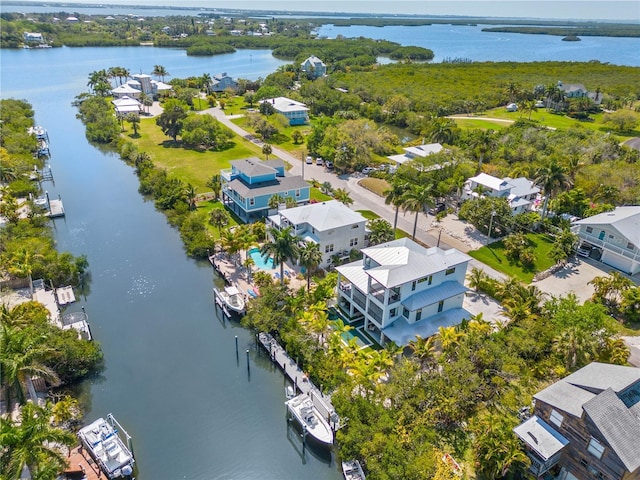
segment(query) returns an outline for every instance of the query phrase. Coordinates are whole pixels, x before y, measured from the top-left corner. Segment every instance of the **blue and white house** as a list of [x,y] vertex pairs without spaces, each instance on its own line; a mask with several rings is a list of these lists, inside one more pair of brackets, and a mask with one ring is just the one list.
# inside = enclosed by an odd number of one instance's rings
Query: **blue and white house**
[[210,87],[211,91],[216,92],[223,92],[227,89],[237,90],[238,86],[238,82],[231,77],[224,73],[216,74],[212,76],[211,86]]
[[616,208],[613,212],[606,212],[574,222],[572,230],[579,235],[582,247],[589,250],[589,256],[626,273],[634,275],[640,272],[640,206],[625,206]]
[[223,203],[231,210],[245,221],[253,221],[268,215],[269,211],[269,201],[272,196],[279,195],[285,199],[289,197],[295,199],[299,206],[308,203],[310,199],[310,185],[300,176],[287,174],[282,160],[263,161],[257,158],[248,158],[230,162],[232,168],[220,171],[221,178]]
[[305,61],[301,63],[301,70],[306,73],[309,78],[314,79],[319,78],[325,76],[327,71],[325,63],[321,59],[314,55],[308,57]]
[[331,265],[333,255],[346,256],[347,258],[352,249],[361,249],[365,243],[367,219],[359,213],[352,210],[347,206],[336,200],[331,200],[325,202],[308,204],[303,206],[281,210],[275,215],[268,216],[267,225],[281,229],[289,226],[293,227],[293,233],[298,236],[304,241],[318,244],[322,256],[321,269]]
[[469,318],[470,314],[462,308],[465,293],[467,289],[464,285],[469,256],[455,249],[443,250],[437,247],[426,248],[407,238],[403,238],[363,249],[363,260],[336,267],[338,275],[337,303],[339,307],[351,318],[364,318],[365,328],[373,335],[377,335],[380,343],[390,340],[401,346],[406,345],[418,335],[424,338],[434,335],[441,326],[445,327],[459,324],[464,318]]
[[309,122],[309,117],[308,113],[309,109],[305,104],[285,97],[278,97],[274,98],[262,100],[258,103],[270,103],[276,112],[285,116],[289,121],[290,125],[302,125]]
[[126,96],[130,98],[138,99],[142,93],[154,98],[160,94],[170,91],[173,87],[170,85],[159,81],[153,80],[151,76],[146,74],[134,74],[127,82],[111,90],[111,92],[115,98],[121,98]]

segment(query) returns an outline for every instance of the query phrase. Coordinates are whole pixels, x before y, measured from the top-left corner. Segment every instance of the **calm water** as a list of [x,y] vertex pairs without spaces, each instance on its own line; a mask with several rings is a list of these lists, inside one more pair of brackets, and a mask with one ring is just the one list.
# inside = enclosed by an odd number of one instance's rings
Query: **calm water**
[[[266,52],[255,51],[211,59],[187,58],[184,52],[149,48],[64,49],[1,51],[1,97],[24,98],[34,105],[37,123],[47,127],[51,141],[52,167],[56,186],[46,182],[45,187],[53,197],[61,193],[68,216],[54,223],[59,249],[88,255],[92,275],[91,292],[69,311],[77,311],[85,305],[95,338],[102,343],[107,365],[101,377],[84,385],[89,421],[112,411],[133,437],[140,480],[209,479],[341,479],[329,452],[307,450],[303,458],[300,438],[286,428],[283,377],[263,355],[254,350],[251,334],[238,326],[222,322],[215,316],[212,292],[213,274],[209,265],[186,259],[178,232],[167,224],[165,217],[137,193],[138,181],[132,169],[113,155],[102,153],[87,143],[82,126],[70,101],[85,88],[89,71],[116,65],[147,72],[156,64],[163,64],[171,74],[183,76],[226,70],[230,75],[254,79],[274,71],[280,63]],[[251,371],[248,376],[245,351],[250,348]],[[234,336],[239,336],[240,356],[236,358]]]
[[389,40],[404,45],[413,45],[428,48],[434,51],[434,62],[440,62],[447,58],[466,58],[476,61],[516,61],[523,62],[546,61],[584,61],[597,60],[619,65],[640,66],[640,38],[585,37],[579,42],[563,42],[559,36],[506,33],[481,32],[483,25],[475,26],[461,26],[437,24],[426,26],[405,27],[399,26],[374,27],[368,26],[337,26],[330,24],[318,28],[319,35],[334,38],[339,35],[351,38],[363,36],[368,38]]

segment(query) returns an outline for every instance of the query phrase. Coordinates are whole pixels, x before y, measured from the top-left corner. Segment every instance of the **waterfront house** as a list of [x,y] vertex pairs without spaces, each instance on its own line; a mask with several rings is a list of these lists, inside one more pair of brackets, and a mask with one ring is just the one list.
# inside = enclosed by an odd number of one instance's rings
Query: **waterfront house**
[[43,33],[25,32],[23,34],[23,38],[25,43],[36,43],[43,44],[44,42],[44,38],[42,34]]
[[465,184],[463,189],[462,198],[465,199],[489,197],[502,198],[506,198],[513,214],[517,214],[534,210],[539,206],[541,200],[540,195],[540,188],[536,186],[534,182],[524,177],[520,177],[514,179],[507,177],[501,179],[481,172],[479,175],[469,178]]
[[311,204],[298,207],[281,210],[275,215],[268,216],[267,225],[278,228],[293,227],[293,233],[305,241],[318,244],[322,257],[320,267],[325,268],[331,264],[333,255],[337,255],[348,258],[350,250],[364,248],[365,238],[365,230],[367,219],[359,213],[352,210],[347,206],[336,200],[332,200],[324,202]]
[[515,428],[514,432],[523,442],[531,462],[530,471],[536,478],[567,480],[597,479],[618,480],[640,479],[640,386],[640,368],[621,366],[594,362],[546,388],[534,395],[535,404],[533,416]]
[[407,238],[397,240],[362,249],[364,259],[337,267],[338,274],[337,302],[340,309],[351,318],[363,318],[365,327],[372,335],[376,335],[381,344],[389,339],[400,345],[406,345],[418,335],[424,338],[434,335],[440,327],[456,325],[469,316],[468,312],[462,308],[464,296],[467,288],[463,285],[470,256],[455,249],[443,250],[437,247],[426,248]]
[[285,116],[289,121],[290,125],[300,125],[308,123],[309,119],[308,113],[309,109],[305,104],[290,99],[285,97],[277,97],[275,98],[261,100],[260,103],[267,103],[271,104],[275,111]]
[[237,90],[238,86],[238,82],[236,81],[225,73],[216,74],[212,76],[212,80],[210,86],[211,91],[216,92],[223,92],[227,89]]
[[308,57],[305,61],[301,63],[301,71],[305,72],[308,78],[312,79],[316,79],[325,76],[327,71],[326,66],[323,61],[314,55]]
[[256,220],[267,216],[269,209],[269,201],[272,196],[279,195],[283,198],[289,197],[294,199],[299,206],[308,203],[310,199],[310,186],[300,175],[291,175],[286,172],[282,160],[263,161],[257,158],[248,158],[229,162],[232,168],[221,170],[222,195],[225,206],[247,222]]
[[574,222],[573,229],[578,235],[581,241],[581,247],[589,251],[589,256],[626,273],[634,275],[640,272],[640,206],[622,206],[610,212],[606,212]]
[[159,94],[165,93],[172,90],[172,86],[168,84],[159,81],[153,80],[151,76],[146,74],[134,74],[127,82],[111,90],[112,95],[116,98],[121,98],[125,96],[136,99],[143,93],[153,98],[157,98]]
[[142,104],[137,100],[135,98],[131,98],[127,96],[122,96],[124,97],[114,99],[112,102],[115,108],[116,116],[123,117],[130,113],[140,114],[142,112],[143,108]]
[[587,97],[588,92],[586,88],[585,88],[583,84],[565,84],[561,81],[558,81],[557,85],[558,89],[562,92],[565,98],[578,98]]

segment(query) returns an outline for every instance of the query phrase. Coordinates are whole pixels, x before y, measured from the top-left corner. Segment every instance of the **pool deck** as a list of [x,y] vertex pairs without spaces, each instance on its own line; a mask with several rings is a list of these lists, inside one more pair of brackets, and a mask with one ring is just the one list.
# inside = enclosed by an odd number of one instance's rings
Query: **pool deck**
[[[257,292],[258,288],[251,282],[251,276],[244,267],[233,262],[230,257],[223,253],[217,253],[210,256],[209,260],[213,267],[223,278],[227,285],[235,286],[244,296],[246,301],[249,301],[252,297],[248,294],[249,288]],[[298,290],[301,286],[306,286],[306,280],[298,278],[299,272],[285,263],[284,270],[292,273],[284,278],[289,287]],[[276,281],[280,281],[276,276],[276,272],[279,276],[280,268],[273,269],[272,278]],[[242,252],[242,258],[245,258],[246,253]],[[258,271],[254,267],[253,272]]]

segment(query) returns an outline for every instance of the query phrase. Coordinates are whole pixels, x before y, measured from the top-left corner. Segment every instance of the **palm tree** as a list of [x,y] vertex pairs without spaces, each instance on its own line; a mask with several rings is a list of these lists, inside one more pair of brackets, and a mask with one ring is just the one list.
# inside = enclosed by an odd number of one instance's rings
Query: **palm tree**
[[546,217],[548,205],[550,198],[556,194],[558,190],[564,189],[569,187],[573,184],[567,174],[567,169],[552,157],[546,164],[539,169],[535,181],[535,183],[541,186],[545,194],[543,206],[542,219]]
[[236,253],[240,250],[240,247],[235,234],[235,231],[229,228],[222,230],[220,237],[220,244],[222,249],[228,254],[230,258],[233,258]]
[[310,291],[310,281],[312,272],[322,263],[322,252],[321,252],[318,244],[313,242],[306,242],[300,247],[299,254],[299,259],[300,263],[305,269],[305,276],[307,280],[307,291]]
[[33,253],[25,247],[23,247],[13,253],[13,255],[9,258],[7,263],[8,267],[7,269],[9,273],[18,277],[28,277],[30,292],[33,297],[33,285],[32,274],[34,266],[34,260],[38,258],[42,258],[42,255]]
[[222,188],[221,177],[219,174],[215,174],[207,181],[206,186],[210,188],[213,192],[216,200],[218,200]]
[[106,70],[102,69],[103,70],[94,71],[89,74],[89,80],[87,86],[96,94],[96,86],[103,84],[109,84],[109,78],[108,74]]
[[169,76],[170,75],[163,65],[155,65],[153,69],[152,74],[157,76],[158,77],[164,82],[165,76]]
[[385,197],[385,204],[388,205],[392,204],[395,208],[395,213],[394,220],[393,229],[394,237],[396,232],[399,209],[403,204],[403,196],[410,186],[406,183],[396,182],[391,182],[391,188],[382,192]]
[[205,73],[200,77],[200,82],[201,86],[206,92],[208,95],[210,92],[210,90],[212,79],[210,75],[211,74]]
[[480,288],[487,279],[488,275],[482,270],[478,268],[473,267],[470,273],[467,275],[467,279],[471,288],[477,293],[479,292]]
[[228,226],[230,219],[230,217],[226,210],[217,208],[214,208],[210,214],[209,223],[215,227],[217,227],[219,232],[220,236],[222,236],[222,228]]
[[447,352],[457,347],[463,335],[455,326],[451,326],[447,327],[439,327],[437,337],[443,352]]
[[394,233],[391,229],[391,225],[385,219],[379,218],[375,218],[367,221],[367,229],[370,231],[369,236],[369,245],[376,245],[390,241],[394,239],[395,237]]
[[58,450],[56,446],[64,446],[68,448],[75,444],[76,438],[72,433],[51,425],[50,420],[52,412],[49,403],[45,406],[39,406],[34,403],[27,403],[22,407],[19,420],[15,421],[9,416],[0,417],[0,443],[3,447],[0,463],[2,478],[19,480],[24,467],[28,468],[31,474],[30,478],[47,479],[54,480],[58,473],[66,468],[67,462],[64,454]]
[[278,209],[280,204],[283,203],[285,199],[279,194],[273,194],[269,199],[268,203],[268,207],[271,209],[277,210]]
[[0,161],[0,183],[8,184],[18,178],[18,174],[16,168],[4,161]]
[[343,204],[347,206],[349,206],[354,203],[354,200],[350,197],[349,192],[342,188],[339,188],[334,190],[333,194],[334,198]]
[[491,153],[494,152],[498,142],[495,134],[496,132],[492,130],[474,130],[471,135],[469,145],[478,161],[478,165],[477,172],[480,173],[484,159],[490,157]]
[[187,200],[188,205],[190,210],[194,210],[196,207],[196,203],[197,193],[195,187],[190,183],[188,183],[185,188],[184,190],[184,194]]
[[293,234],[293,227],[289,226],[282,229],[274,228],[269,228],[269,234],[272,240],[263,244],[260,250],[261,255],[266,257],[271,256],[275,265],[280,265],[280,282],[282,287],[284,284],[284,263],[288,260],[294,262],[298,257],[299,250],[298,245],[300,238]]
[[267,143],[265,143],[262,148],[262,152],[265,156],[265,158],[268,162],[269,155],[271,155],[273,150],[271,145]]
[[593,336],[583,331],[576,327],[570,327],[555,338],[553,347],[555,352],[564,359],[565,367],[569,370],[573,370],[574,368],[584,366],[592,360],[596,353],[598,340]]
[[428,185],[416,186],[412,186],[403,196],[403,208],[407,211],[415,212],[415,218],[412,239],[415,240],[419,213],[425,211],[427,207],[434,203],[432,192],[433,185],[429,184]]
[[454,121],[443,117],[439,117],[430,121],[425,132],[425,136],[429,138],[433,142],[437,142],[447,144],[451,144],[458,137],[459,129]]
[[240,249],[245,251],[245,260],[249,258],[248,251],[252,246],[256,244],[258,237],[253,231],[250,224],[238,226],[234,232]]
[[436,357],[436,352],[435,337],[422,338],[420,335],[416,335],[416,339],[409,342],[408,346],[412,351],[414,356],[419,360],[421,368],[423,368],[428,365],[432,365],[435,361]]

